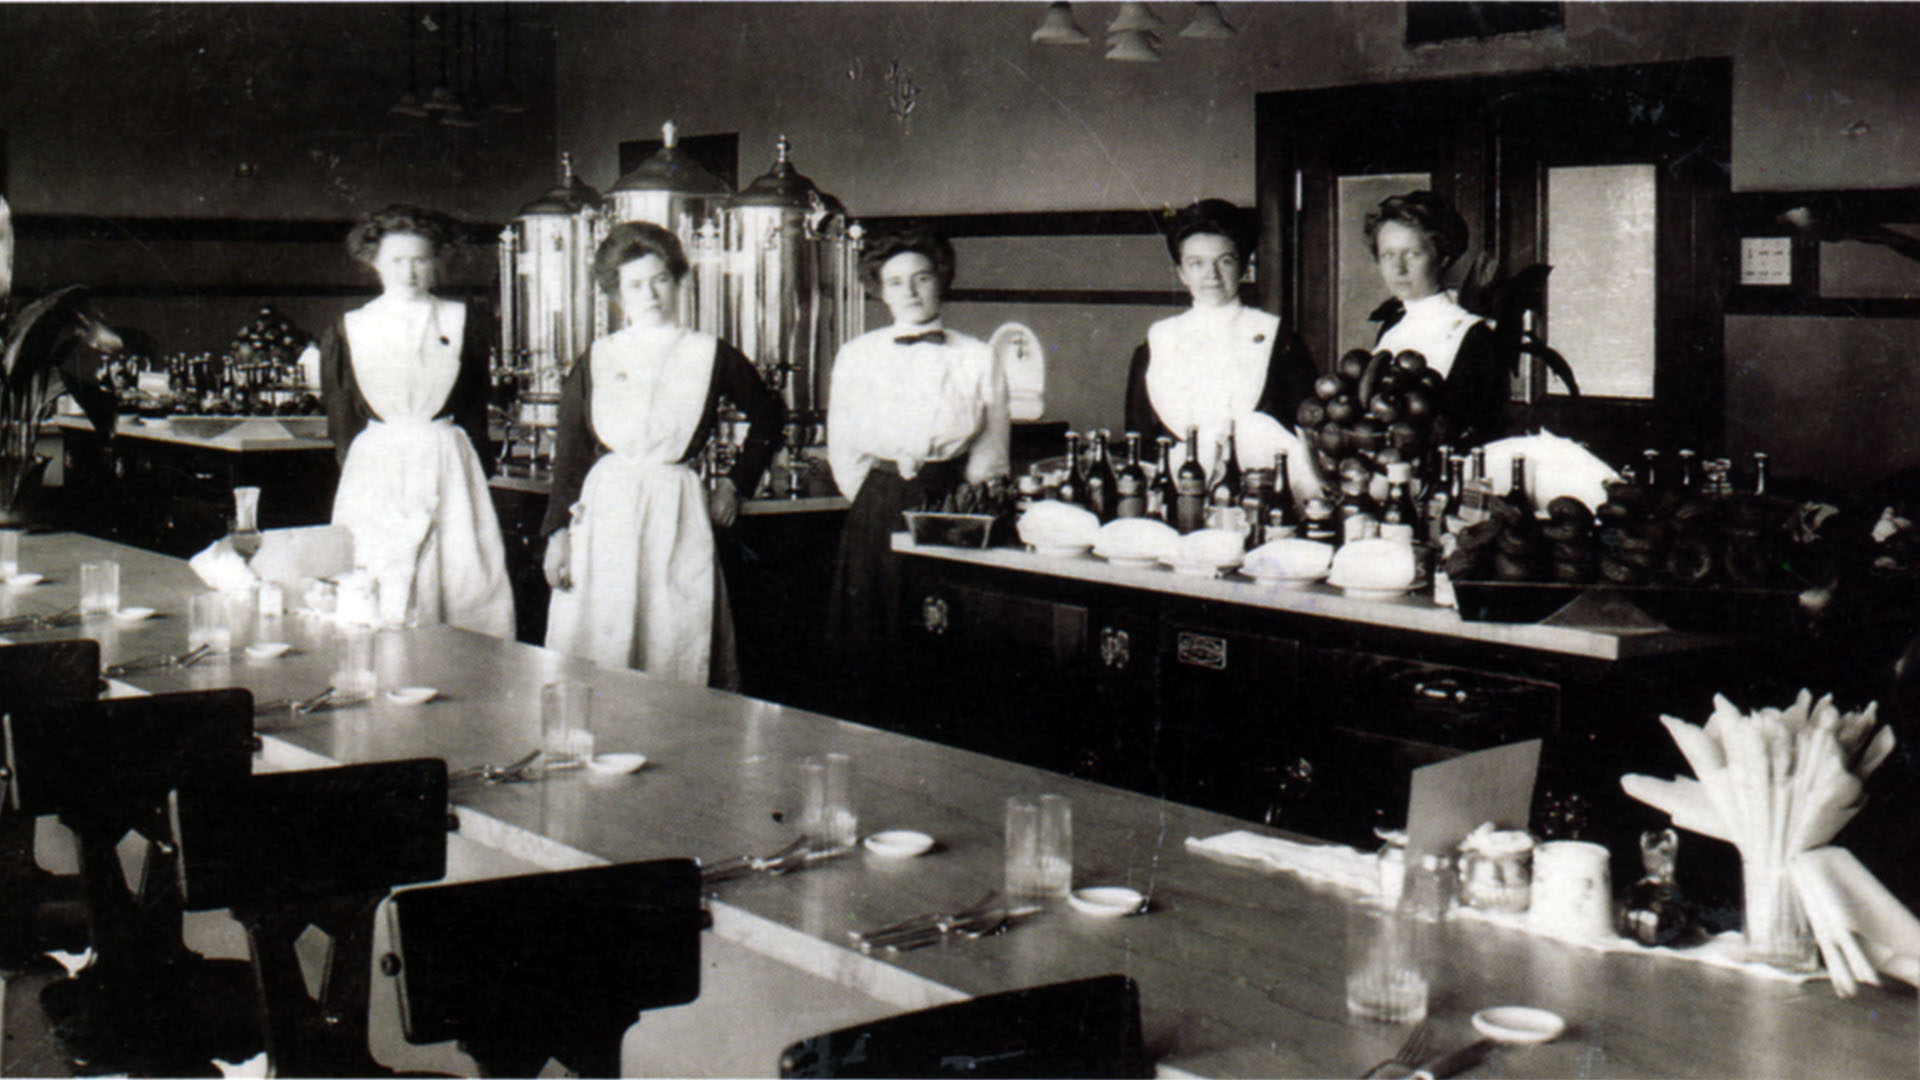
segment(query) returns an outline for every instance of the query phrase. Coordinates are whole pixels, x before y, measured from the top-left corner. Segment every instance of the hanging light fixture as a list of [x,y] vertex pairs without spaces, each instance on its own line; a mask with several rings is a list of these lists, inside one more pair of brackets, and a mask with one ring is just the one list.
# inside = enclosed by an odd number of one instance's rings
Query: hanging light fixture
[[436,28],[440,38],[440,72],[438,81],[423,104],[423,109],[433,113],[451,112],[459,108],[459,102],[450,86],[448,74],[448,40],[449,28],[447,16],[447,6],[443,4],[440,8],[441,17]]
[[428,113],[421,103],[417,88],[416,45],[416,24],[418,16],[414,5],[408,4],[405,15],[407,33],[408,79],[407,87],[398,100],[389,110],[391,114],[412,117],[426,117]]
[[441,114],[441,123],[447,126],[459,128],[479,127],[485,107],[480,100],[478,83],[477,28],[477,14],[470,5],[455,11],[455,58],[454,77],[460,88],[456,95],[456,107]]
[[1148,30],[1130,30],[1112,34],[1109,38],[1110,47],[1104,59],[1127,62],[1160,62],[1163,58],[1159,50],[1157,37]]
[[1235,36],[1238,30],[1225,20],[1218,3],[1213,0],[1203,0],[1195,4],[1194,14],[1187,26],[1180,31],[1179,37],[1195,39],[1223,39]]
[[1031,41],[1036,44],[1055,45],[1080,45],[1089,43],[1090,38],[1074,21],[1069,3],[1056,1],[1050,4],[1041,24],[1031,35]]
[[1115,19],[1109,24],[1108,31],[1111,43],[1111,36],[1131,32],[1149,32],[1157,29],[1163,24],[1163,20],[1151,11],[1147,3],[1130,0],[1121,4]]
[[502,80],[490,107],[494,112],[504,114],[518,114],[526,112],[528,107],[524,97],[512,78],[512,25],[509,5],[501,4]]

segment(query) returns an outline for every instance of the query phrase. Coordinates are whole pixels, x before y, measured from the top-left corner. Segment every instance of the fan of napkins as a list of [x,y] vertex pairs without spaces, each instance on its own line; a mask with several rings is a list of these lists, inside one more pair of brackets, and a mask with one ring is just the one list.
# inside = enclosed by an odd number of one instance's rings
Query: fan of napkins
[[[1790,707],[1745,713],[1717,694],[1713,714],[1703,728],[1667,715],[1661,718],[1695,775],[1668,781],[1637,774],[1622,776],[1622,788],[1631,796],[1670,814],[1676,826],[1733,843],[1740,852],[1747,877],[1787,875],[1794,881],[1837,990],[1852,994],[1856,980],[1877,984],[1877,972],[1852,937],[1863,928],[1836,914],[1856,905],[1882,913],[1888,903],[1900,907],[1880,884],[1854,862],[1837,874],[1840,864],[1825,856],[1806,858],[1831,839],[1864,805],[1864,782],[1891,756],[1896,740],[1892,728],[1878,725],[1875,706],[1843,713],[1828,694],[1817,701],[1804,689]],[[1895,953],[1920,955],[1920,922],[1910,944],[1882,944]],[[1899,920],[1880,919],[1877,926],[1894,926]]]

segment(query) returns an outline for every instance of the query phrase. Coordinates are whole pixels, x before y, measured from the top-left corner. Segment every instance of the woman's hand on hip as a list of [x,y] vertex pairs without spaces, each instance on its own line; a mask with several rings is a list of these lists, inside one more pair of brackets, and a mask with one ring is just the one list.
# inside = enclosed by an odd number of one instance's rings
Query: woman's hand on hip
[[558,529],[548,537],[544,558],[543,567],[546,580],[551,587],[563,590],[570,590],[572,586],[569,529]]
[[739,500],[733,481],[724,477],[717,480],[709,496],[709,511],[711,523],[720,528],[731,528],[737,519],[739,511]]

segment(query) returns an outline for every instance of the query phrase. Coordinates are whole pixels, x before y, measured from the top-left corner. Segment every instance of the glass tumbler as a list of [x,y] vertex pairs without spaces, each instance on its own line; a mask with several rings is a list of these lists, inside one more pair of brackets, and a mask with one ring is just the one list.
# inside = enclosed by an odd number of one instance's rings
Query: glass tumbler
[[561,681],[543,686],[541,693],[542,749],[546,767],[550,769],[567,768],[585,764],[594,754],[594,735],[591,725],[592,685],[582,681]]
[[15,528],[0,528],[0,580],[11,578],[20,572],[19,557],[21,539],[24,534],[23,530]]
[[97,562],[85,563],[80,566],[80,610],[83,615],[98,614],[111,614],[118,611],[120,606],[119,564],[114,560],[108,559]]
[[211,654],[218,655],[230,652],[233,640],[233,631],[230,617],[231,606],[227,595],[217,592],[191,594],[188,599],[188,648],[194,650],[204,648]]
[[816,842],[830,849],[851,848],[858,841],[858,818],[852,802],[853,767],[850,755],[835,752],[803,761],[801,768],[803,796],[802,825]]
[[1004,891],[1010,901],[1035,898],[1040,895],[1039,866],[1040,809],[1035,801],[1015,795],[1007,799],[1005,806]]
[[1045,794],[1039,800],[1039,833],[1037,847],[1037,888],[1041,894],[1053,897],[1065,897],[1071,889],[1073,860],[1072,823],[1071,803],[1067,797],[1055,794]]

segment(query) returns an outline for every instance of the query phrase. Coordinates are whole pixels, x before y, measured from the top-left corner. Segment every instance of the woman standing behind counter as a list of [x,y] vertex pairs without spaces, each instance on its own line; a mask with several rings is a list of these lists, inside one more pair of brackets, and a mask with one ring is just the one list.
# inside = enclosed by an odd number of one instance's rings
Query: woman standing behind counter
[[[1269,461],[1274,450],[1294,447],[1290,437],[1273,446],[1274,427],[1292,423],[1300,401],[1311,393],[1316,372],[1296,334],[1282,331],[1278,316],[1241,304],[1239,288],[1253,238],[1241,209],[1223,200],[1207,198],[1177,213],[1165,238],[1179,278],[1193,300],[1189,311],[1154,323],[1132,359],[1126,397],[1126,426],[1151,438],[1164,434],[1182,440],[1190,427],[1198,430],[1201,467],[1210,472],[1220,443],[1232,423],[1240,438],[1243,462]],[[1257,414],[1273,420],[1272,425],[1252,420]],[[1263,438],[1252,430],[1256,424],[1269,433]],[[1294,455],[1304,468],[1305,454]]]
[[[786,410],[741,352],[712,335],[677,325],[678,292],[690,265],[676,236],[659,226],[644,223],[616,225],[595,253],[594,280],[613,299],[624,328],[599,340],[573,366],[562,386],[552,488],[543,529],[549,537],[543,568],[553,589],[546,646],[611,667],[631,667],[677,683],[733,688],[738,685],[729,614],[715,559],[714,526],[730,528],[779,444]],[[746,413],[750,426],[733,469],[706,491],[693,462],[714,433],[722,395]]]
[[382,296],[343,317],[323,336],[321,378],[330,435],[342,464],[331,520],[353,532],[356,564],[379,579],[386,611],[402,608],[393,593],[406,591],[405,618],[409,623],[444,623],[501,638],[512,638],[516,621],[501,535],[485,476],[488,378],[486,320],[470,316],[467,305],[431,295],[442,259],[454,249],[458,233],[451,218],[414,207],[393,205],[369,216],[348,237],[349,252],[379,275]]
[[923,228],[876,238],[861,256],[862,283],[888,307],[894,324],[850,340],[839,350],[831,375],[828,420],[828,458],[836,484],[853,502],[841,539],[829,614],[829,636],[835,657],[849,664],[862,664],[899,628],[899,580],[890,534],[905,527],[901,512],[952,492],[963,481],[977,483],[1008,472],[1011,424],[1006,374],[990,349],[979,339],[944,328],[941,322],[942,300],[954,276],[954,253],[948,241]]
[[1473,446],[1501,436],[1504,425],[1504,403],[1509,393],[1508,376],[1499,359],[1491,324],[1463,308],[1441,285],[1446,272],[1468,247],[1468,227],[1448,200],[1427,190],[1384,199],[1365,219],[1364,228],[1384,285],[1393,296],[1371,315],[1383,324],[1375,349],[1396,352],[1412,349],[1424,355],[1428,365],[1446,378],[1446,411],[1456,425],[1455,445]]

